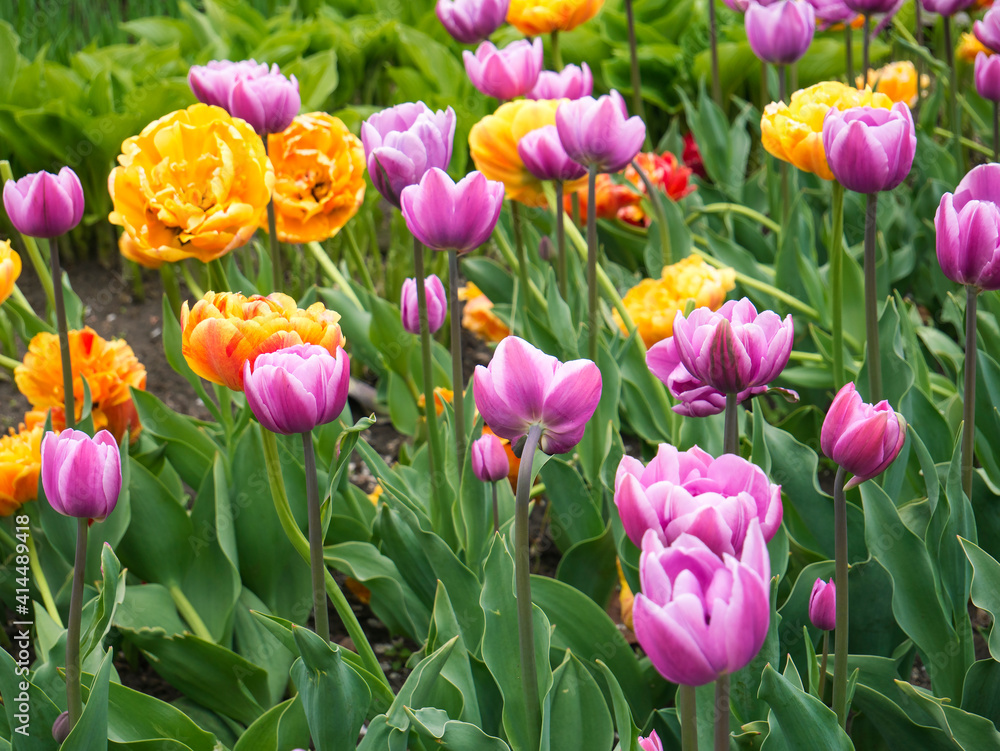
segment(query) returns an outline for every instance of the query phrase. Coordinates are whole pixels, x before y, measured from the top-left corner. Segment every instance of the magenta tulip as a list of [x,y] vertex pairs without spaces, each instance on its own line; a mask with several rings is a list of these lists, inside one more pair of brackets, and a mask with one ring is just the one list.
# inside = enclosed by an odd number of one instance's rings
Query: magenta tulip
[[232,90],[238,80],[268,76],[270,69],[266,63],[257,63],[254,59],[235,62],[223,60],[210,62],[203,66],[191,66],[188,75],[188,84],[199,102],[228,109]]
[[808,612],[810,620],[815,627],[825,631],[835,630],[836,598],[836,588],[832,577],[827,583],[818,578],[815,582],[810,596]]
[[877,15],[890,13],[895,10],[900,0],[844,0],[844,4],[857,14],[866,15]]
[[489,433],[485,433],[471,444],[471,460],[473,471],[477,478],[484,482],[496,482],[508,476],[510,469],[508,457],[502,443],[496,435]]
[[905,442],[906,422],[902,415],[893,411],[885,399],[875,405],[864,403],[854,384],[849,381],[836,395],[823,423],[821,431],[821,447],[824,454],[854,476],[844,487],[849,489],[882,473],[896,458]]
[[41,444],[41,469],[42,485],[46,498],[54,510],[65,516],[102,521],[115,509],[122,485],[121,460],[118,446],[113,437],[107,430],[101,430],[93,438],[81,431],[66,429],[58,434],[47,432]]
[[248,360],[244,366],[244,389],[248,404],[263,427],[275,433],[286,434],[307,433],[315,427],[337,420],[347,403],[350,374],[350,361],[343,349],[338,347],[336,357],[323,347],[305,344],[296,345],[258,356],[252,363]]
[[486,95],[502,100],[507,100],[527,94],[535,86],[543,64],[543,47],[541,38],[536,37],[532,43],[524,39],[518,40],[499,50],[489,41],[481,43],[474,54],[467,50],[462,53],[467,75],[477,90]]
[[568,99],[572,100],[591,95],[593,90],[593,78],[591,70],[585,61],[580,67],[572,64],[566,65],[560,72],[550,71],[540,71],[537,82],[532,90],[525,96],[529,99],[542,100]]
[[976,57],[974,68],[974,77],[976,89],[980,97],[993,102],[1000,102],[1000,54],[988,55],[984,52],[979,52]]
[[691,686],[704,685],[745,667],[760,650],[768,632],[771,612],[769,593],[770,562],[758,520],[750,521],[746,543],[739,558],[727,555],[720,558],[698,538],[685,534],[666,548],[652,531],[644,538],[640,563],[641,593],[636,595],[633,608],[634,629],[638,642],[660,674],[670,682]]
[[4,183],[3,200],[6,211],[15,229],[23,235],[40,238],[54,238],[67,232],[79,224],[84,210],[84,196],[81,183],[75,172],[69,167],[63,167],[57,175],[45,171],[29,174],[16,181],[11,180]]
[[227,109],[232,116],[245,120],[260,136],[265,137],[269,134],[282,132],[291,125],[294,118],[298,115],[301,104],[298,81],[294,75],[287,77],[282,75],[276,63],[266,75],[240,78],[236,80],[231,90]]
[[539,350],[524,340],[514,336],[508,336],[500,342],[488,367],[477,366],[473,376],[475,403],[485,422],[496,435],[515,443],[535,425],[543,429],[540,441],[541,450],[549,455],[567,452],[579,443],[600,399],[602,382],[600,370],[592,361],[581,359],[563,363]]
[[436,15],[449,34],[457,41],[464,44],[476,44],[489,38],[505,21],[511,0],[438,0],[435,9]]
[[[442,326],[447,314],[447,297],[443,284],[437,275],[433,274],[425,278],[425,289],[427,297],[428,319],[429,332],[433,334]],[[401,318],[404,329],[413,334],[420,334],[417,287],[416,278],[407,278],[403,284],[401,294]]]
[[866,194],[895,189],[910,172],[915,153],[917,141],[910,108],[904,103],[898,102],[888,109],[866,106],[840,110],[835,107],[829,108],[823,123],[823,144],[830,168],[837,180],[847,189]]
[[858,14],[858,12],[849,7],[844,0],[807,0],[813,7],[815,12],[815,16],[821,27],[825,28],[831,25],[851,22]]
[[759,59],[774,64],[788,64],[796,62],[805,54],[811,44],[815,31],[815,12],[813,6],[806,2],[798,0],[782,0],[768,7],[752,1],[748,6],[744,18],[747,37],[752,50]]
[[954,194],[944,193],[936,213],[935,221],[937,258],[944,274],[953,281],[983,290],[1000,290],[1000,163],[975,166],[960,182]]
[[421,179],[419,184],[406,187],[401,194],[402,213],[412,234],[426,246],[436,250],[455,250],[462,253],[478,248],[491,236],[499,217],[504,197],[504,186],[501,182],[489,180],[478,171],[473,171],[456,183],[442,169],[432,168]]
[[374,114],[362,124],[361,134],[366,156],[368,171],[375,187],[387,201],[398,208],[400,204],[400,195],[403,189],[418,182],[428,170],[434,168],[447,169],[451,159],[456,123],[455,111],[450,107],[444,111],[432,111],[422,102],[401,104]]
[[564,149],[571,159],[588,167],[596,167],[599,172],[615,173],[623,169],[639,153],[645,138],[645,124],[637,115],[629,118],[624,100],[616,90],[597,99],[589,96],[560,103],[556,113],[556,126]]
[[639,747],[643,751],[663,751],[663,745],[656,731],[654,729],[648,737],[641,737],[637,738]]
[[586,167],[572,160],[566,153],[560,140],[557,127],[553,125],[548,125],[529,132],[521,138],[517,145],[518,153],[526,168],[539,180],[566,181],[576,180],[586,175]]
[[975,0],[916,0],[922,3],[923,7],[928,11],[943,16],[951,16],[959,12],[968,8],[974,4]]
[[995,52],[1000,52],[1000,7],[992,7],[986,13],[983,19],[975,21],[973,26],[974,34],[983,45]]

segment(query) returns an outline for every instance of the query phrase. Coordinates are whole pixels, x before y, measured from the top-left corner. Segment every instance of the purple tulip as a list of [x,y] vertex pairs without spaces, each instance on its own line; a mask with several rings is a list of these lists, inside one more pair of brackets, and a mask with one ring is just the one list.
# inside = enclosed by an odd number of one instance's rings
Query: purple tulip
[[514,42],[499,50],[490,42],[482,42],[474,54],[467,50],[462,53],[467,74],[475,87],[483,94],[502,100],[507,100],[527,94],[535,86],[543,64],[543,45],[540,37],[536,37],[533,42],[523,39]]
[[485,433],[471,444],[471,459],[473,471],[477,478],[484,482],[496,482],[508,476],[510,469],[508,457],[502,443],[496,435],[489,433]]
[[855,476],[844,486],[849,489],[882,473],[894,460],[899,453],[905,441],[906,423],[902,415],[893,411],[885,399],[875,405],[864,403],[853,382],[848,382],[836,395],[823,423],[821,431],[821,447],[825,455]]
[[936,248],[938,261],[945,276],[958,283],[974,286],[982,290],[1000,290],[1000,164],[991,163],[974,167],[961,181],[953,194],[944,193],[935,216]]
[[976,90],[980,97],[993,102],[1000,102],[1000,54],[988,55],[984,52],[979,52],[975,60],[974,75]]
[[228,110],[231,92],[236,82],[246,78],[256,78],[268,75],[270,71],[266,63],[258,63],[254,60],[235,61],[210,61],[206,66],[191,66],[188,75],[188,83],[193,93],[200,102]]
[[860,193],[868,194],[895,189],[906,177],[912,167],[917,141],[910,108],[904,102],[897,102],[889,109],[866,106],[842,110],[832,107],[827,111],[823,124],[823,144],[830,168],[836,178],[845,188]]
[[715,459],[696,446],[686,451],[680,451],[668,444],[661,444],[655,458],[646,466],[630,456],[623,457],[616,473],[614,499],[626,534],[638,547],[650,529],[663,544],[670,544],[684,534],[696,536],[720,556],[724,553],[739,555],[743,548],[750,519],[758,519],[765,542],[773,538],[781,524],[783,511],[780,486],[771,483],[760,468],[739,456],[727,454]]
[[540,442],[541,450],[549,455],[567,452],[581,440],[586,424],[592,416],[600,399],[602,382],[600,370],[592,361],[581,359],[563,363],[539,350],[524,340],[514,336],[508,336],[501,341],[487,367],[477,366],[473,376],[475,402],[486,423],[496,435],[515,443],[537,424],[543,430]]
[[68,711],[63,711],[56,719],[52,727],[52,737],[60,745],[65,741],[68,736],[71,729],[69,722],[69,715]]
[[562,145],[570,158],[588,167],[594,166],[601,172],[615,173],[621,170],[640,152],[646,133],[644,122],[637,115],[629,118],[624,100],[616,90],[609,94],[595,99],[589,96],[561,103],[556,112],[556,124]]
[[982,44],[994,52],[1000,52],[1000,7],[992,7],[986,13],[983,19],[975,21],[973,28],[975,35]]
[[752,50],[759,59],[774,64],[788,64],[796,62],[806,53],[812,41],[815,31],[815,12],[813,6],[799,0],[783,0],[768,7],[751,1],[744,16],[747,38]]
[[[732,10],[741,14],[745,13],[749,5],[755,2],[754,0],[723,0],[726,5]],[[757,4],[766,5],[771,5],[781,0],[756,0]]]
[[836,625],[836,588],[832,578],[826,583],[821,579],[817,579],[810,594],[808,613],[810,620],[815,627],[825,631],[834,630]]
[[849,7],[844,0],[807,0],[814,8],[816,18],[822,28],[837,24],[850,23],[858,14],[858,12]]
[[489,38],[505,21],[511,0],[438,0],[435,9],[438,18],[450,35],[459,42],[465,44],[476,44]]
[[3,195],[4,206],[12,224],[23,235],[40,238],[54,238],[69,231],[79,224],[84,210],[84,196],[81,183],[75,172],[69,167],[63,167],[57,175],[45,171],[29,174],[16,181],[11,180],[4,184]]
[[563,148],[556,125],[548,125],[529,132],[520,139],[517,146],[518,153],[527,170],[540,180],[564,181],[572,181],[583,177],[587,172],[586,167],[570,159]]
[[412,234],[426,246],[436,250],[455,250],[462,253],[478,248],[491,236],[499,217],[504,197],[504,186],[501,182],[489,180],[478,171],[473,171],[456,183],[442,169],[432,168],[421,179],[419,184],[406,187],[401,194],[402,213]]
[[332,422],[340,416],[347,402],[350,374],[350,361],[345,351],[338,346],[336,357],[322,346],[302,344],[259,355],[252,363],[248,360],[244,366],[244,389],[248,404],[263,427],[273,432],[287,435],[310,432],[314,427]]
[[103,521],[115,508],[122,485],[121,460],[118,446],[108,430],[101,430],[93,438],[81,431],[67,429],[57,434],[53,432],[46,433],[41,445],[41,466],[42,486],[49,503],[55,511],[66,516]]
[[673,336],[681,362],[694,377],[722,392],[738,394],[752,388],[766,385],[777,378],[788,362],[794,340],[794,328],[791,315],[782,320],[773,310],[759,313],[748,298],[737,301],[728,301],[716,313],[705,307],[695,309],[687,319],[679,310],[673,324]]
[[974,4],[975,0],[919,0],[927,11],[943,16],[952,16],[960,11],[967,9]]
[[[428,325],[430,333],[434,333],[442,326],[447,314],[447,299],[444,287],[438,275],[431,274],[425,278],[425,288],[428,312]],[[417,283],[415,278],[407,278],[403,284],[401,294],[401,318],[404,329],[412,334],[420,334],[420,324],[419,320]]]
[[866,15],[876,15],[892,13],[896,8],[900,0],[844,0],[844,4],[851,10],[857,14]]
[[660,674],[669,681],[688,686],[704,685],[746,666],[760,650],[768,632],[771,612],[769,593],[770,561],[758,520],[750,521],[746,543],[739,559],[729,555],[720,558],[698,538],[685,534],[668,547],[664,547],[652,531],[643,540],[640,568],[641,593],[636,595],[633,608],[634,629],[638,642]]
[[276,63],[266,75],[239,78],[235,81],[231,90],[227,109],[232,116],[245,120],[258,134],[265,138],[267,134],[282,132],[289,127],[299,111],[301,104],[298,82],[294,75],[287,77],[282,75]]
[[375,114],[362,124],[361,134],[366,156],[368,170],[374,186],[389,203],[398,208],[400,204],[400,194],[405,187],[418,183],[425,173],[432,168],[447,169],[451,159],[456,123],[455,111],[450,107],[444,111],[432,111],[422,102],[400,104]]
[[642,751],[663,751],[663,745],[656,731],[654,729],[648,737],[639,737],[637,740],[639,747]]
[[593,90],[593,78],[590,67],[584,62],[581,67],[571,64],[566,65],[560,72],[550,71],[541,71],[534,87],[525,97],[529,99],[540,100],[568,99],[572,100],[591,95]]

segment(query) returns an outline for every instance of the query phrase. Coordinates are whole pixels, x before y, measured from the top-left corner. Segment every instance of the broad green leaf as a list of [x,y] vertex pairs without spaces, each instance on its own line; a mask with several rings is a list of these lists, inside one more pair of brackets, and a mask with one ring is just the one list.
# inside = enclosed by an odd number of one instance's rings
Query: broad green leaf
[[763,669],[759,693],[760,698],[767,702],[771,710],[768,720],[771,730],[762,747],[762,751],[797,751],[804,748],[813,751],[849,751],[855,747],[839,724],[835,713],[817,699],[794,685],[768,665]]
[[305,748],[309,745],[310,735],[300,695],[275,706],[255,721],[240,737],[233,751],[282,751],[287,748]]
[[108,748],[108,733],[109,729],[108,714],[109,683],[112,667],[113,650],[109,648],[102,661],[100,669],[95,676],[82,714],[77,723],[61,746],[61,751],[97,751]]
[[471,749],[486,751],[509,751],[509,746],[500,739],[488,735],[476,725],[452,719],[442,710],[431,707],[412,709],[407,706],[406,710],[414,730],[437,748],[447,751],[465,751]]
[[542,733],[541,746],[542,751],[575,751],[590,747],[603,749],[611,747],[614,734],[614,728],[611,715],[603,695],[594,678],[579,660],[567,648],[562,664],[553,672],[552,686],[543,703]]

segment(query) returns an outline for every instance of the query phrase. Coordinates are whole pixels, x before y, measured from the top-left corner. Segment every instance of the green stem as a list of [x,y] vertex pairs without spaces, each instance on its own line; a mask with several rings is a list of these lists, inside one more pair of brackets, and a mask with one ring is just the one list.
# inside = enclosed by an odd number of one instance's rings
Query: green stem
[[643,183],[655,214],[661,242],[662,266],[666,267],[672,263],[672,253],[669,229],[666,218],[666,213],[663,207],[661,192],[653,185],[645,171],[640,167],[637,161],[633,158],[631,165],[638,175]]
[[588,348],[589,358],[596,363],[597,358],[598,338],[597,285],[596,279],[597,259],[596,211],[596,183],[597,169],[596,165],[590,165],[588,172],[587,242],[587,273],[588,295]]
[[209,279],[216,292],[222,292],[229,291],[229,284],[227,276],[223,267],[221,259],[214,259],[207,264]]
[[867,83],[870,69],[870,47],[871,25],[871,18],[870,14],[864,14],[863,31],[863,63],[862,78],[864,83]]
[[738,394],[734,393],[726,393],[723,452],[729,454],[738,454],[739,433],[738,420]]
[[[265,460],[271,492],[280,523],[288,539],[305,562],[310,562],[309,542],[299,528],[291,511],[282,476],[277,443],[275,434],[263,428],[261,434]],[[366,670],[379,678],[384,685],[389,686],[388,682],[362,628],[353,611],[332,575],[323,567],[327,593],[344,625]]]
[[55,287],[55,312],[60,344],[60,355],[63,380],[66,429],[75,429],[75,411],[72,366],[68,334],[68,330],[58,248],[56,238],[49,240],[50,260],[54,279],[57,283]]
[[127,261],[124,265],[131,283],[133,297],[137,302],[145,302],[145,291],[142,273],[142,267],[134,261]]
[[678,707],[681,725],[681,737],[682,751],[698,751],[697,707],[696,702],[696,691],[694,686],[679,685],[677,692]]
[[[278,292],[282,291],[283,283],[283,276],[279,242],[277,234],[276,223],[276,218],[273,195],[267,205],[268,228],[269,242],[269,253],[271,262],[272,276],[272,290]],[[263,139],[266,154],[268,154],[268,138],[266,134]]]
[[961,123],[961,111],[958,98],[958,75],[954,57],[954,50],[952,42],[951,17],[946,15],[943,19],[944,39],[947,63],[949,67],[950,76],[949,97],[952,113],[952,121],[950,125],[954,135],[953,146],[956,165],[958,175],[963,175],[965,171],[961,137],[962,130]]
[[22,362],[4,355],[0,354],[0,366],[12,372],[19,366],[23,363]]
[[178,611],[191,628],[193,633],[200,638],[208,642],[214,643],[216,641],[193,605],[183,592],[180,586],[176,584],[171,584],[169,588],[170,595]]
[[836,637],[834,660],[833,693],[833,708],[837,715],[840,725],[846,728],[847,708],[848,634],[848,544],[847,511],[844,487],[846,473],[843,467],[839,467],[834,483],[835,539]]
[[838,390],[845,382],[843,355],[843,254],[843,222],[844,188],[838,181],[834,180],[832,188],[832,223],[829,255],[832,304],[832,335],[834,388]]
[[[780,186],[782,206],[782,219],[784,223],[787,219],[790,208],[789,185],[789,177],[788,162],[779,159]],[[786,97],[787,77],[787,66],[780,63],[777,67],[779,87],[779,101],[785,102]]]
[[742,215],[757,222],[777,235],[781,233],[781,225],[770,218],[746,206],[738,204],[721,202],[710,204],[692,209],[685,220],[686,224],[692,224],[700,215],[722,213],[733,213]]
[[881,360],[879,344],[877,306],[876,245],[876,237],[877,193],[867,194],[865,229],[864,265],[865,314],[866,322],[866,360],[868,364],[869,384],[869,399],[873,404],[881,400],[882,388]]
[[633,114],[645,120],[644,106],[641,89],[641,82],[637,51],[637,45],[632,0],[625,0],[625,4],[629,43],[631,84],[633,92]]
[[730,745],[730,679],[728,675],[721,675],[716,682],[714,740],[714,751],[729,751]]
[[498,499],[497,482],[491,482],[492,498],[493,524],[495,534],[499,534],[499,516]]
[[180,263],[181,272],[187,287],[191,294],[197,299],[203,298],[205,293],[199,284],[195,281],[186,261]]
[[845,28],[844,32],[845,58],[847,85],[852,87],[856,86],[853,61],[853,30],[850,23],[848,22],[844,24]]
[[827,678],[827,671],[829,648],[829,631],[824,631],[822,645],[822,655],[820,667],[818,693],[819,699],[825,703],[825,690]]
[[316,467],[315,452],[310,431],[301,434],[304,453],[304,465],[306,485],[310,563],[315,626],[315,631],[326,643],[330,641],[329,615],[325,590],[324,574],[325,570],[323,543],[323,533]]
[[[962,146],[970,149],[990,158],[994,157],[994,150],[982,144],[967,138],[963,137],[960,139]],[[934,127],[934,134],[945,138],[954,139],[954,133],[950,130],[940,127]]]
[[64,627],[57,608],[39,559],[33,536],[29,534],[26,543],[28,549],[29,561],[37,589],[39,590],[46,611],[60,629]]
[[977,305],[979,290],[971,285],[967,285],[966,326],[966,342],[964,372],[962,453],[962,479],[963,489],[968,498],[972,497],[975,426],[977,343]]
[[715,4],[715,0],[708,0],[709,16],[711,56],[712,92],[714,101],[720,107],[722,106],[721,85],[720,87],[719,72],[718,45],[717,40],[717,25]]
[[460,482],[465,462],[466,444],[466,427],[464,411],[464,396],[465,384],[462,357],[463,359],[461,325],[461,318],[457,293],[459,274],[456,250],[449,250],[449,308],[451,312],[451,344],[453,393],[454,427],[458,473]]
[[175,316],[179,316],[181,307],[180,290],[176,272],[172,263],[164,263],[159,270],[164,293],[166,294],[170,308]]
[[565,243],[565,213],[563,209],[563,182],[557,180],[554,184],[555,196],[555,201],[557,248],[557,265],[558,283],[560,294],[564,301],[568,299],[567,269]]
[[[497,246],[512,272],[520,277],[520,264],[507,238],[503,232],[498,229],[494,233],[494,237],[497,243]],[[529,291],[533,299],[533,305],[537,305],[544,314],[547,314],[548,306],[547,301],[533,281],[529,281]]]
[[314,241],[307,243],[307,247],[329,278],[339,287],[355,306],[364,311],[364,307],[347,280],[340,271],[323,248],[318,242]]
[[995,162],[1000,162],[1000,102],[993,102],[993,136],[994,152],[993,157]]
[[557,29],[551,32],[550,37],[551,42],[550,49],[552,56],[553,64],[556,71],[561,71],[564,66],[559,43],[559,30]]
[[78,518],[77,523],[77,536],[66,643],[66,676],[67,704],[70,728],[74,727],[81,717],[83,708],[80,679],[81,673],[80,638],[82,611],[82,602],[85,572],[88,529],[88,518]]
[[349,252],[353,258],[362,282],[368,291],[375,295],[376,291],[375,285],[366,263],[349,222],[344,228]]
[[[921,84],[924,68],[924,61],[921,55],[916,55],[916,87],[917,97],[915,105],[913,109],[913,117],[914,121],[919,122],[919,113],[923,97],[922,95]],[[911,40],[919,47],[923,47],[923,26],[922,11],[920,2],[914,3],[915,17],[915,39]],[[906,25],[900,24],[894,17],[893,22],[894,27],[898,27],[903,26],[904,30]]]
[[[37,273],[45,294],[49,310],[55,310],[54,288],[52,277],[44,261],[34,238],[22,234],[22,239],[31,262]],[[0,185],[14,179],[10,165],[7,160],[0,160]]]
[[530,503],[529,499],[532,469],[535,452],[540,440],[542,430],[539,425],[533,425],[529,430],[523,449],[518,475],[515,514],[514,542],[515,550],[515,581],[522,687],[527,712],[528,734],[533,747],[540,736],[541,720],[533,633],[533,622],[530,584],[529,527]]
[[528,298],[530,292],[530,280],[526,252],[524,245],[519,205],[517,201],[510,200],[515,249],[517,255],[521,302],[526,316],[529,305]]

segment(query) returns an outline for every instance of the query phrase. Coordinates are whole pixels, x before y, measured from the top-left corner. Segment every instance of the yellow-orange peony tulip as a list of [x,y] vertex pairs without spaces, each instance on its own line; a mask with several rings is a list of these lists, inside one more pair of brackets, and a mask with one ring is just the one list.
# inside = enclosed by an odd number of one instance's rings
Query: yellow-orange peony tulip
[[275,178],[261,139],[245,121],[232,117],[222,108],[197,103],[148,124],[140,134],[124,141],[117,165],[109,175],[109,190],[115,207],[109,216],[110,223],[122,226],[135,243],[133,258],[145,257],[145,265],[195,258],[207,263],[248,242],[266,211]]
[[126,259],[135,262],[144,267],[152,269],[159,269],[165,261],[160,256],[150,253],[143,249],[140,243],[133,238],[127,231],[123,231],[119,238],[119,249],[122,256]]
[[[269,136],[268,151],[275,174],[274,199],[278,237],[282,242],[299,243],[325,240],[335,235],[356,214],[363,202],[365,191],[365,154],[363,144],[340,119],[321,112],[298,115],[286,130]],[[260,226],[267,231],[267,217],[263,215]]]
[[813,173],[825,180],[834,180],[827,162],[822,140],[822,128],[825,115],[830,108],[846,109],[865,105],[889,109],[894,102],[883,93],[873,93],[869,87],[859,90],[840,82],[826,81],[793,93],[789,105],[782,102],[773,102],[767,105],[761,121],[762,143],[766,151],[804,171]]
[[556,31],[570,31],[594,17],[601,9],[605,0],[511,0],[506,20],[524,34],[531,37]]
[[[77,420],[81,419],[84,399],[84,377],[91,394],[94,429],[108,429],[119,441],[127,429],[132,439],[137,437],[140,429],[138,417],[131,397],[130,386],[144,391],[146,384],[146,370],[125,340],[105,340],[89,327],[68,333],[73,376],[74,406]],[[53,428],[58,431],[65,427],[65,407],[59,339],[55,334],[41,332],[33,337],[21,364],[14,369],[15,384],[33,407],[24,420],[29,428],[44,424],[47,414],[51,411]]]
[[968,63],[974,63],[979,52],[983,52],[988,56],[994,55],[994,51],[983,44],[979,40],[974,33],[966,32],[961,35],[955,52],[956,58]]
[[221,293],[209,292],[190,309],[186,300],[181,309],[182,352],[192,370],[202,378],[238,391],[243,391],[243,367],[247,360],[253,361],[260,354],[300,344],[321,345],[333,354],[339,346],[344,346],[344,338],[339,325],[340,315],[317,302],[304,310],[298,308],[294,299],[282,293],[273,293],[267,296],[255,295],[248,298],[238,293]]
[[[892,62],[878,69],[869,69],[867,84],[873,91],[877,91],[886,95],[894,102],[902,102],[912,107],[916,104],[918,94],[916,69],[913,63],[909,61]],[[930,78],[926,74],[920,77],[921,88],[925,93],[930,83]],[[864,85],[862,77],[858,76],[855,81],[859,89]]]
[[16,432],[11,428],[8,435],[0,437],[0,517],[12,515],[26,502],[36,499],[41,459],[40,447],[43,431],[41,426],[29,429],[22,425],[20,431]]
[[[434,387],[435,412],[437,416],[441,416],[444,410],[444,402],[452,404],[454,396],[454,391],[440,387]],[[426,400],[425,395],[421,393],[418,398],[417,405],[421,410],[425,410]]]
[[493,304],[473,283],[469,282],[464,286],[458,289],[457,295],[459,299],[465,302],[462,318],[462,327],[489,343],[498,343],[511,333],[509,329],[497,315],[492,312]]
[[619,596],[621,621],[629,630],[634,630],[633,621],[633,617],[634,595],[627,582],[619,559],[616,563],[620,587],[620,592]]
[[13,250],[9,240],[0,241],[0,303],[6,300],[12,293],[16,282],[20,275],[22,267],[19,254]]

